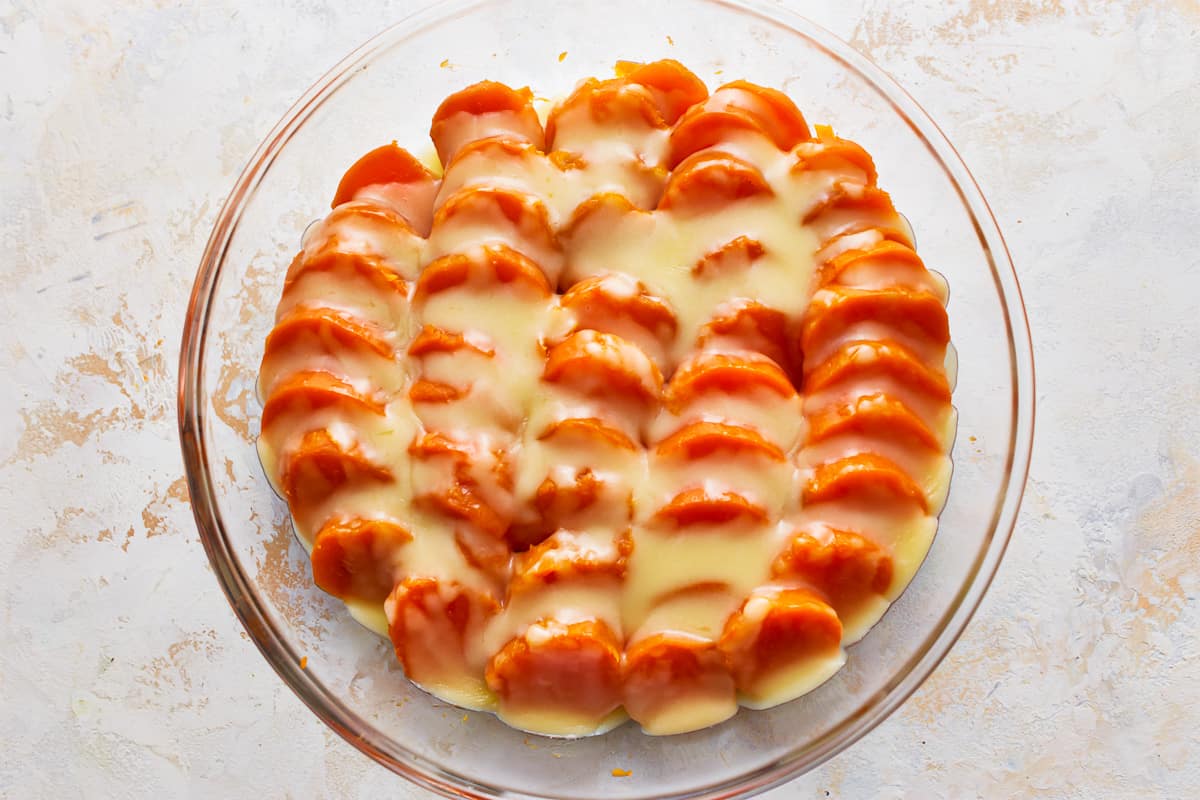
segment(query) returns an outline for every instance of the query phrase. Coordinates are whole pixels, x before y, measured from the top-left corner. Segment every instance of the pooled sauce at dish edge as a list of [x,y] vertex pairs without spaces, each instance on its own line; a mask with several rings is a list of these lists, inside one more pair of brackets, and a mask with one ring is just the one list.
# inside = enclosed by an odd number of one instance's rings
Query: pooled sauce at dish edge
[[309,231],[287,278],[258,381],[265,404],[259,454],[310,552],[317,585],[346,601],[356,619],[391,638],[410,679],[459,706],[494,710],[515,727],[553,735],[587,735],[632,718],[651,734],[691,731],[727,719],[741,705],[766,708],[812,690],[843,665],[843,646],[860,638],[908,583],[929,547],[949,481],[949,447],[955,427],[947,363],[946,284],[916,257],[909,228],[875,184],[874,164],[861,148],[820,127],[814,136],[791,101],[774,91],[737,81],[712,92],[675,62],[620,66],[618,79],[584,82],[542,122],[528,93],[485,81],[448,98],[435,116],[432,135],[445,171],[439,178],[393,143],[368,154],[346,173],[329,217]]

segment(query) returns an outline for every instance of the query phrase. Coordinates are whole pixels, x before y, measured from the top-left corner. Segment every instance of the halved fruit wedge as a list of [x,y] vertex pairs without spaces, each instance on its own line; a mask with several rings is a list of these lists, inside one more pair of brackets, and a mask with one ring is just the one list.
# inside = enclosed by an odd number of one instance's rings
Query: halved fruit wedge
[[928,511],[928,501],[920,486],[905,472],[888,458],[871,453],[860,453],[819,465],[803,488],[802,500],[805,505],[851,499],[868,505],[890,502],[912,504],[924,511]]
[[540,150],[544,144],[544,135],[540,121],[532,105],[532,92],[527,88],[515,90],[503,84],[491,81],[481,81],[447,97],[434,114],[430,134],[442,164],[449,164],[463,146],[473,141],[495,136],[502,136],[527,141]]
[[384,605],[389,623],[389,635],[409,680],[477,708],[484,689],[474,667],[468,662],[468,644],[479,636],[487,622],[499,609],[493,597],[453,581],[421,576],[411,576],[397,584]]
[[287,454],[280,478],[281,487],[294,513],[298,514],[321,503],[334,492],[348,484],[365,483],[390,484],[396,479],[390,469],[369,459],[358,446],[345,446],[324,429],[306,432],[298,446]]
[[940,452],[942,446],[938,437],[919,417],[900,400],[885,393],[876,393],[855,398],[852,402],[828,407],[809,415],[808,443],[816,443],[842,435],[850,434],[880,441],[901,441],[911,450]]
[[316,534],[311,557],[314,581],[321,589],[341,599],[383,603],[394,588],[405,545],[412,540],[412,535],[403,527],[391,521],[358,517],[346,518],[339,517],[327,521]]
[[712,641],[683,633],[663,632],[641,639],[627,647],[622,672],[624,706],[629,714],[650,735],[682,733],[701,729],[729,718],[737,711],[736,687],[725,657]]
[[655,452],[661,458],[675,458],[689,461],[705,458],[718,453],[726,457],[732,454],[746,454],[760,456],[772,461],[782,462],[786,459],[780,448],[766,439],[757,431],[741,426],[708,421],[698,421],[685,426],[659,443]]
[[696,525],[725,525],[737,520],[752,522],[764,522],[767,518],[766,510],[736,492],[710,493],[702,488],[693,488],[680,493],[656,512],[653,520],[680,528]]
[[510,640],[489,662],[486,671],[487,686],[498,696],[500,716],[520,728],[550,727],[561,735],[592,734],[621,704],[621,643],[607,624],[599,620],[587,620],[565,624],[552,619],[536,621],[524,634]]
[[595,396],[634,396],[648,403],[656,403],[662,392],[662,377],[657,367],[640,348],[619,337],[590,330],[583,330],[575,333],[549,350],[542,380],[570,386],[583,394]]
[[707,149],[689,156],[672,171],[659,204],[659,209],[687,213],[703,213],[712,212],[748,198],[770,198],[774,193],[758,168],[745,160],[716,149]]
[[785,548],[772,564],[772,577],[783,580],[800,579],[820,591],[841,617],[861,604],[865,598],[885,595],[891,586],[895,569],[892,559],[878,544],[859,533],[818,525],[794,530]]
[[738,690],[753,704],[774,704],[805,693],[830,676],[841,663],[842,626],[834,609],[815,593],[807,590],[767,586],[757,589],[727,621],[718,646],[729,662]]
[[353,200],[368,200],[386,206],[401,215],[422,236],[429,232],[433,201],[437,191],[437,181],[431,172],[405,149],[393,142],[368,152],[350,167],[341,180],[331,206],[335,208]]
[[787,151],[809,136],[807,124],[795,104],[781,92],[744,81],[734,81],[719,88],[704,102],[693,106],[682,116],[672,131],[669,146],[668,166],[673,168],[690,155],[704,149],[725,143],[738,135],[748,132],[764,136],[781,150]]
[[306,413],[334,406],[341,408],[348,414],[364,413],[382,416],[385,412],[385,403],[377,396],[363,394],[345,381],[327,372],[316,370],[306,370],[289,376],[277,384],[268,398],[262,412],[262,430],[268,430],[276,420],[290,413]]
[[737,396],[755,388],[764,388],[784,398],[795,397],[796,391],[788,377],[774,360],[756,353],[722,353],[702,352],[682,363],[673,376],[664,393],[665,406],[673,410],[681,409],[698,396],[707,392],[720,392]]

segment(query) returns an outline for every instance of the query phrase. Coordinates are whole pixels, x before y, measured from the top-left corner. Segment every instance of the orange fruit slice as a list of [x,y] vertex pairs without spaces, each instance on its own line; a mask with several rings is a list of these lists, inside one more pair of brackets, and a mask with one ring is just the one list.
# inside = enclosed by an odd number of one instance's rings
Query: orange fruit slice
[[309,412],[332,406],[339,406],[347,413],[366,413],[380,415],[385,414],[385,404],[375,396],[362,394],[349,383],[327,372],[316,370],[307,370],[290,375],[275,385],[264,406],[261,419],[263,431],[270,428],[277,419],[291,412]]
[[875,502],[885,497],[893,502],[909,503],[914,504],[924,512],[928,512],[928,501],[919,485],[906,473],[892,461],[882,456],[870,453],[860,453],[820,465],[814,471],[813,475],[803,488],[802,500],[805,505],[850,499]]
[[[560,245],[550,223],[547,209],[539,199],[521,191],[491,187],[475,187],[467,186],[452,194],[437,210],[434,216],[431,241],[452,238],[455,230],[464,229],[477,238],[480,230],[492,232],[487,241],[481,242],[487,250],[500,250],[517,251],[548,276],[548,281],[552,286],[557,280],[558,265],[549,263],[538,263],[539,258],[560,260]],[[464,249],[456,244],[453,251],[460,252]],[[493,242],[492,238],[500,238],[501,242]]]
[[453,402],[464,398],[469,391],[469,388],[463,388],[442,382],[422,378],[415,381],[409,389],[409,399],[414,404],[440,404]]
[[314,581],[321,589],[343,600],[357,600],[382,603],[394,588],[396,572],[403,547],[412,540],[411,534],[398,524],[385,520],[354,517],[349,519],[337,518],[329,521],[316,533],[311,558]]
[[738,519],[754,522],[764,522],[767,518],[765,510],[735,492],[726,492],[716,495],[710,494],[700,487],[683,491],[674,497],[671,501],[656,512],[654,520],[671,523],[677,527],[707,524],[726,524]]
[[825,351],[829,342],[856,324],[868,322],[886,326],[900,335],[941,348],[949,342],[948,315],[939,297],[927,291],[916,291],[901,287],[877,290],[863,290],[834,286],[819,290],[812,299],[801,326],[801,350],[807,357]]
[[933,291],[935,285],[921,258],[911,248],[897,242],[884,241],[867,250],[851,250],[840,254],[824,263],[819,269],[817,285],[839,284],[871,288],[880,284],[917,290]]
[[702,349],[708,347],[714,340],[721,339],[728,340],[732,346],[762,354],[784,368],[790,368],[788,336],[788,318],[783,312],[755,301],[741,300],[723,307],[717,316],[704,326],[698,338],[697,346]]
[[644,87],[619,78],[602,81],[590,78],[583,82],[564,100],[555,106],[548,115],[546,126],[546,140],[550,148],[558,146],[564,121],[567,125],[572,124],[571,116],[581,113],[589,123],[621,132],[667,127],[667,123],[656,104],[654,94]]
[[619,429],[598,418],[584,418],[576,417],[559,420],[552,423],[538,436],[539,440],[570,442],[576,445],[601,444],[623,450],[634,451],[639,447],[629,436]]
[[690,358],[678,367],[666,389],[664,399],[668,408],[675,410],[681,409],[698,396],[707,392],[718,392],[737,395],[757,387],[766,389],[784,398],[795,397],[796,391],[788,377],[774,361],[757,353],[742,353],[738,354],[702,352]]
[[369,152],[352,165],[341,180],[330,207],[335,207],[353,200],[370,187],[375,187],[384,190],[371,193],[370,200],[376,204],[383,203],[398,213],[415,229],[423,234],[428,232],[437,180],[422,164],[405,149],[392,142]]
[[751,429],[735,425],[708,421],[700,421],[688,424],[658,444],[655,452],[659,457],[692,460],[704,458],[720,452],[724,455],[731,451],[737,453],[746,453],[763,456],[773,461],[781,462],[786,459],[779,447],[765,439],[762,435]]
[[804,215],[802,222],[809,227],[823,246],[837,237],[876,229],[889,231],[889,237],[911,247],[913,243],[907,232],[907,224],[895,209],[888,194],[878,188],[839,183],[834,185],[830,194]]
[[467,659],[467,642],[475,637],[498,609],[498,605],[492,597],[455,582],[429,577],[410,576],[395,586],[385,605],[389,621],[389,634],[408,679],[427,686],[454,686],[475,673]]
[[676,316],[666,301],[650,292],[644,284],[615,273],[588,277],[575,284],[562,295],[561,305],[574,312],[577,328],[612,333],[613,319],[623,319],[643,328],[657,338],[666,340],[674,336],[677,325]]
[[509,598],[551,586],[584,579],[609,578],[619,581],[623,576],[631,541],[627,531],[612,540],[609,547],[595,547],[571,531],[560,530],[517,556],[512,579],[508,586]]
[[765,247],[758,240],[743,236],[739,236],[717,249],[707,254],[692,267],[692,274],[699,278],[704,278],[746,270],[766,252]]
[[670,126],[690,107],[705,100],[708,95],[707,87],[697,76],[677,61],[670,59],[641,64],[626,62],[618,62],[617,71],[627,82],[643,86],[650,90],[661,117]]
[[545,275],[532,260],[505,245],[485,246],[473,255],[453,254],[441,257],[430,264],[422,271],[414,292],[414,306],[426,302],[431,295],[460,287],[466,287],[483,291],[494,289],[496,285],[510,286],[534,297],[549,297],[552,291]]
[[817,443],[840,435],[851,434],[881,441],[903,441],[909,449],[940,452],[941,443],[935,433],[902,401],[886,393],[875,393],[855,398],[852,402],[827,407],[809,416],[808,443]]
[[461,333],[451,332],[433,325],[425,325],[409,345],[408,356],[417,358],[434,354],[464,351],[475,353],[489,358],[494,356],[494,349],[478,340],[469,339]]
[[585,394],[636,396],[648,402],[656,402],[661,394],[662,380],[659,370],[640,348],[617,336],[584,329],[573,334],[549,350],[542,380],[568,385]]
[[748,132],[765,137],[782,150],[789,150],[809,135],[803,116],[790,99],[781,92],[742,81],[735,81],[719,88],[704,102],[692,106],[678,121],[671,133],[668,154],[668,166],[673,168],[687,157],[704,149],[722,144],[739,134]]
[[442,164],[449,164],[460,149],[469,142],[493,136],[503,136],[528,141],[540,150],[544,143],[544,135],[540,121],[531,104],[532,92],[527,88],[515,90],[503,84],[491,81],[482,81],[448,96],[440,105],[433,117],[430,134]]
[[824,138],[800,143],[795,149],[796,161],[791,168],[792,173],[827,171],[845,173],[862,172],[865,185],[874,185],[877,179],[877,173],[873,160],[867,151],[855,142],[835,137],[831,139]]
[[792,534],[785,548],[772,564],[772,576],[777,579],[800,579],[820,590],[840,615],[870,595],[884,595],[892,584],[894,567],[891,557],[879,545],[857,532],[835,529],[821,532],[800,528]]
[[[623,698],[626,710],[633,719],[655,733],[655,723],[673,711],[704,706],[713,707],[717,717],[726,712],[731,716],[737,709],[735,683],[724,656],[713,642],[679,633],[662,632],[640,640],[627,648],[622,670]],[[703,727],[721,721],[707,717],[696,720],[696,727]],[[676,727],[668,732],[687,732]]]
[[297,447],[286,456],[280,479],[281,487],[295,514],[314,507],[345,485],[365,482],[392,483],[395,477],[387,467],[374,463],[356,447],[346,447],[336,441],[328,431],[323,429],[307,432]]
[[304,276],[314,273],[328,273],[347,283],[356,280],[363,280],[375,291],[395,299],[402,300],[406,298],[408,282],[380,257],[358,253],[338,252],[336,237],[320,251],[306,257],[303,253],[297,256],[288,271],[281,297],[287,299]]
[[672,172],[659,203],[659,209],[691,213],[698,213],[720,209],[747,198],[772,196],[773,192],[758,168],[744,160],[716,149],[708,149],[694,154],[683,160]]
[[389,359],[394,356],[393,348],[384,329],[339,310],[304,306],[295,308],[277,322],[267,338],[264,350],[264,363],[288,349],[304,345],[311,346],[319,352],[333,352],[338,349],[359,352],[367,352]]
[[842,626],[835,611],[818,595],[808,590],[773,587],[762,587],[754,592],[727,621],[718,644],[719,649],[727,658],[738,689],[755,700],[769,699],[762,696],[767,684],[782,671],[796,669],[809,660],[829,658],[839,652],[842,635]]
[[488,663],[486,671],[487,686],[498,696],[501,715],[514,715],[563,712],[585,724],[597,725],[621,704],[620,662],[622,645],[607,624],[599,620],[580,621],[565,625],[551,620],[535,622],[526,633],[510,640]]
[[444,460],[444,472],[436,487],[413,485],[414,504],[471,524],[494,539],[501,539],[505,534],[510,522],[506,515],[502,515],[486,498],[480,479],[487,479],[494,491],[511,491],[511,476],[506,473],[507,463],[503,456],[489,455],[495,461],[495,470],[487,475],[471,468],[480,458],[473,445],[452,440],[443,434],[434,432],[418,436],[409,447],[409,454],[415,459],[427,462]]
[[888,376],[907,386],[915,388],[937,401],[950,402],[951,394],[945,375],[926,366],[909,350],[896,342],[862,341],[847,343],[810,371],[804,380],[804,392],[811,395],[828,388],[855,380],[869,381],[873,376]]

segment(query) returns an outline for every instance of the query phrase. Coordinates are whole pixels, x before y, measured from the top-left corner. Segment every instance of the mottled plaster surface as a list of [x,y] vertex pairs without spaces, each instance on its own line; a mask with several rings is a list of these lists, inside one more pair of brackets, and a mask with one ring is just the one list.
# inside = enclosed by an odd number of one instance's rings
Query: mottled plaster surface
[[[0,0],[0,234],[2,275],[0,434],[0,728],[0,797],[417,797],[425,794],[374,765],[323,727],[266,667],[217,590],[192,523],[175,432],[174,386],[180,328],[193,271],[218,207],[251,150],[293,99],[344,53],[411,6],[407,3],[327,4],[303,1],[171,3]],[[791,3],[851,42],[906,85],[940,123],[975,172],[1006,234],[1023,283],[1039,367],[1039,424],[1026,502],[1008,556],[976,618],[943,665],[892,718],[847,752],[769,796],[777,798],[1195,797],[1200,780],[1200,609],[1200,348],[1200,7],[1194,2],[861,2]]]

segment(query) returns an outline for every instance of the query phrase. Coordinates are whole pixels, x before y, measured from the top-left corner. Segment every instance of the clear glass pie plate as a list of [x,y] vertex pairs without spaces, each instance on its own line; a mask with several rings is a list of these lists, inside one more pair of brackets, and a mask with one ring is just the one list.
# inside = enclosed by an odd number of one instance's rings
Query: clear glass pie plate
[[[184,331],[179,389],[180,431],[194,509],[204,547],[233,608],[270,664],[316,715],[354,746],[390,769],[444,795],[483,798],[725,798],[762,791],[812,768],[864,736],[902,703],[936,667],[965,627],[996,570],[1012,530],[1026,476],[1033,430],[1034,385],[1030,341],[1019,287],[1000,232],[971,175],[941,132],[911,97],[852,48],[805,20],[768,3],[684,0],[565,3],[546,0],[451,0],[417,13],[374,38],[337,65],[298,101],[255,152],[221,211],[198,271]],[[635,724],[580,741],[545,739],[515,731],[487,713],[465,712],[428,696],[405,681],[388,644],[355,622],[342,605],[313,586],[308,560],[260,466],[254,443],[260,410],[254,389],[258,364],[286,269],[308,223],[324,215],[342,172],[366,151],[393,140],[418,150],[427,140],[430,115],[447,94],[484,78],[532,88],[541,97],[563,96],[581,77],[610,75],[616,60],[678,59],[713,87],[739,77],[787,91],[808,118],[862,144],[876,159],[881,183],[910,221],[926,264],[948,277],[950,326],[959,364],[954,402],[960,413],[951,488],[935,543],[912,584],[865,639],[849,648],[848,664],[832,680],[798,700],[766,711],[743,710],[730,721],[698,733],[662,738],[643,735]]]

